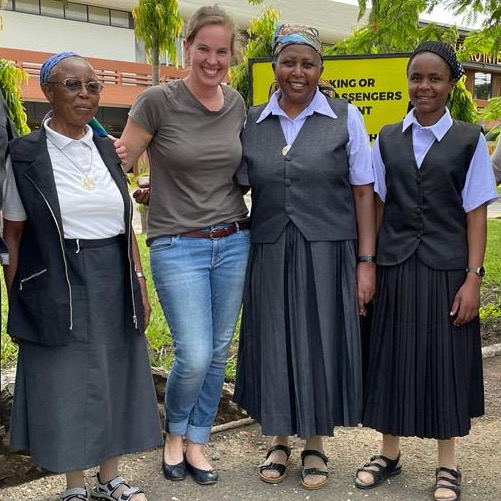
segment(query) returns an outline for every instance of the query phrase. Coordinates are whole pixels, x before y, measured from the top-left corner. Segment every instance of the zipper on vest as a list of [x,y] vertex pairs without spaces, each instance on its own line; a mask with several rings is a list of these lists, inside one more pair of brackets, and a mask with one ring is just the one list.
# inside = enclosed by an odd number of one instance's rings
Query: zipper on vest
[[131,255],[132,241],[132,212],[133,208],[131,199],[129,198],[128,202],[129,206],[129,214],[127,242],[127,253],[129,264],[129,269],[130,287],[132,303],[133,311],[133,316],[132,320],[137,331],[138,328],[138,321],[134,294],[133,283],[134,263]]
[[23,289],[23,285],[30,280],[39,276],[47,272],[47,269],[42,269],[42,270],[29,276],[25,278],[20,280],[19,289],[21,292]]
[[63,243],[63,235],[59,226],[57,219],[51,206],[47,199],[43,193],[38,187],[36,183],[31,179],[29,175],[25,173],[24,175],[27,177],[30,182],[34,185],[35,189],[39,192],[47,206],[53,218],[59,235],[59,239],[64,266],[65,276],[68,288],[69,295],[70,315],[70,321],[69,330],[73,330],[73,317],[72,298],[72,294],[71,285],[69,280],[68,269],[67,261],[65,255],[65,249]]

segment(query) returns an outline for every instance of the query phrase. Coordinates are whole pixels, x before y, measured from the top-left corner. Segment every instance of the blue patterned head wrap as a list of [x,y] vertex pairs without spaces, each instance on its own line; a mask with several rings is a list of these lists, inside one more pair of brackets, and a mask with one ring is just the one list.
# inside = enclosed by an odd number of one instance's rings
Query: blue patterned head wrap
[[272,42],[272,47],[273,57],[276,59],[282,50],[288,45],[297,44],[307,45],[313,48],[322,58],[322,48],[319,36],[319,33],[317,29],[303,25],[296,24],[280,23],[277,26],[273,35]]
[[62,60],[69,57],[80,57],[79,55],[73,52],[61,52],[54,55],[45,60],[40,70],[40,86],[48,82],[49,75],[52,69]]

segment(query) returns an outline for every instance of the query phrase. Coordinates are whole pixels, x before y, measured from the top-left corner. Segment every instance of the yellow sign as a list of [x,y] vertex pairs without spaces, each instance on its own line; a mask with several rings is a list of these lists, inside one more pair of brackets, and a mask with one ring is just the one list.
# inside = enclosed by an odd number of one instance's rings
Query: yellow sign
[[[358,107],[363,116],[370,139],[374,140],[383,125],[400,121],[407,114],[408,104],[406,69],[409,56],[402,54],[391,55],[337,56],[324,56],[324,70],[321,78],[329,81],[338,96],[346,99]],[[259,58],[249,60],[250,71],[251,105],[258,105],[264,103],[268,100],[269,92],[274,80],[274,76],[270,59]]]

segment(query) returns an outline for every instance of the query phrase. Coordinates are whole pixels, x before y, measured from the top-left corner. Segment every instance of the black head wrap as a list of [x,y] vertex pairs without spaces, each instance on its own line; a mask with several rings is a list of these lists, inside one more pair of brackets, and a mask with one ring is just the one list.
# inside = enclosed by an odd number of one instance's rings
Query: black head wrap
[[463,76],[465,72],[463,67],[458,60],[455,52],[453,48],[449,43],[441,41],[425,41],[416,48],[411,55],[409,60],[409,64],[416,55],[423,52],[431,52],[436,54],[442,58],[450,67],[452,72],[453,78],[456,82]]

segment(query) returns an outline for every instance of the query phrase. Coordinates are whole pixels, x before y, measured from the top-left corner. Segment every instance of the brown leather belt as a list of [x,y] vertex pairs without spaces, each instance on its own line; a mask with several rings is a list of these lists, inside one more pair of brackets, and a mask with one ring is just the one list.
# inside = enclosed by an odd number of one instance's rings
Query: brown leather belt
[[237,221],[222,227],[218,227],[211,230],[198,230],[186,232],[181,234],[182,236],[194,238],[210,238],[214,240],[225,237],[242,230],[249,229],[250,225],[250,221],[247,219],[245,220]]

